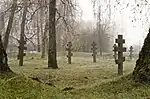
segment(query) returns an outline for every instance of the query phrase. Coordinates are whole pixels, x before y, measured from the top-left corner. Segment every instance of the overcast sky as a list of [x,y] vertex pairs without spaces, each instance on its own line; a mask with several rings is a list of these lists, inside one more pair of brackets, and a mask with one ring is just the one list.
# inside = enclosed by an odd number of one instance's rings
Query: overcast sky
[[79,3],[81,8],[82,8],[83,12],[83,14],[82,18],[86,21],[87,21],[91,20],[92,22],[93,18],[93,8],[92,10],[93,4],[92,6],[91,0],[78,0]]
[[[122,14],[123,15],[117,14],[115,19],[118,27],[118,34],[124,34],[125,39],[126,37],[126,41],[129,45],[129,46],[133,44],[140,44],[138,43],[142,44],[143,43],[143,39],[146,35],[148,33],[145,33],[145,30],[147,27],[144,29],[139,27],[137,23],[137,25],[138,26],[134,27],[132,25],[131,19],[130,21],[129,16],[132,14],[129,7],[128,9],[124,10]],[[93,9],[92,8],[93,6],[91,2],[91,0],[78,0],[79,4],[83,11],[83,14],[82,19],[86,21],[92,21],[93,19],[93,11],[92,13]],[[122,27],[124,27],[124,31],[122,31]]]

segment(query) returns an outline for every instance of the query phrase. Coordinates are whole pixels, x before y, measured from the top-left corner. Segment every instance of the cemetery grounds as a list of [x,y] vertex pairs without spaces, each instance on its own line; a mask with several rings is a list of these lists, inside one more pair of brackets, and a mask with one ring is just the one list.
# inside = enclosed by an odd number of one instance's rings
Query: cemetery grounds
[[126,60],[124,63],[124,71],[123,76],[118,76],[117,73],[117,65],[116,65],[112,54],[104,54],[104,57],[97,56],[97,62],[93,64],[91,53],[73,53],[72,64],[68,64],[65,54],[61,55],[58,55],[58,63],[59,69],[55,70],[51,69],[47,69],[47,59],[41,59],[39,54],[32,53],[28,53],[24,60],[24,66],[19,68],[17,59],[13,55],[9,55],[9,65],[16,74],[10,74],[6,76],[4,75],[0,80],[0,95],[1,99],[146,99],[150,98],[150,85],[143,85],[136,83],[129,79],[135,66],[136,61],[139,55],[134,55],[134,57],[131,61],[127,53]]

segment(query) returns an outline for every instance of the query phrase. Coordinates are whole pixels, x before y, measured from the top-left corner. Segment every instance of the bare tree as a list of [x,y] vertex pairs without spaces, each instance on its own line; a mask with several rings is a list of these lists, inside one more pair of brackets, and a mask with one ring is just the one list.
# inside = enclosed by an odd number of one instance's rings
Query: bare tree
[[46,52],[46,42],[48,29],[48,21],[46,21],[44,32],[42,39],[42,53],[41,58],[44,58],[45,56],[45,52],[46,54],[45,50]]
[[26,19],[27,9],[28,5],[27,7],[28,1],[26,0],[23,1],[24,7],[22,18],[21,27],[20,39],[19,44],[20,44],[19,47],[19,55],[20,61],[19,62],[19,66],[23,66],[23,59],[25,47],[24,46],[26,41],[25,40],[25,32],[24,34],[25,30]]
[[1,34],[0,37],[0,73],[8,72],[12,72],[10,68],[9,67],[7,61],[8,63],[7,55],[6,51],[5,51],[1,37]]
[[[40,32],[39,19],[39,14],[37,12],[37,20],[36,24],[37,32],[36,30],[37,34],[36,32],[37,36],[37,51],[40,52]],[[43,30],[42,27],[41,30]]]
[[56,14],[56,0],[50,0],[49,3],[49,42],[48,57],[48,65],[49,69],[50,67],[54,69],[57,69],[58,68],[57,61],[56,56],[57,58],[56,53],[56,26],[55,28],[56,22],[56,18],[55,20]]
[[12,6],[11,7],[11,11],[8,23],[7,28],[5,33],[4,42],[4,49],[6,50],[8,45],[9,39],[9,37],[11,30],[13,22],[14,16],[17,6],[17,0],[13,0]]
[[[100,54],[101,57],[104,51],[104,45],[106,44],[104,36],[106,37],[107,33],[107,30],[108,32],[110,26],[109,25],[111,21],[111,11],[110,0],[109,1],[108,0],[102,1],[101,2],[98,0],[93,0],[93,12],[95,17],[96,23],[97,31],[95,31],[97,34],[99,48]],[[107,41],[108,39],[107,43],[109,43],[109,40],[107,36]],[[109,22],[106,21],[109,20]],[[106,2],[108,1],[108,2],[108,3]],[[107,14],[107,18],[106,16]]]
[[[43,23],[44,19],[44,7],[45,5],[44,4],[45,0],[41,0],[39,1],[40,5],[40,26],[41,38],[42,36],[41,40],[42,38],[41,42],[42,40],[41,45],[42,43],[41,51],[42,53],[41,58],[44,58],[45,56],[45,41],[42,39],[46,38],[44,36],[45,31],[43,34],[43,25],[44,21]],[[44,45],[43,46],[43,44],[44,44]]]
[[5,14],[4,16],[4,12],[1,12],[0,15],[0,33],[1,35],[5,25],[4,18]]
[[[44,58],[46,53],[46,43],[48,28],[48,19],[47,15],[48,17],[47,12],[47,2],[44,0],[39,0],[40,8],[40,30],[42,39],[41,37],[42,41],[41,39],[41,58]],[[45,25],[45,27],[42,26]],[[44,15],[45,13],[45,16]],[[45,18],[45,21],[44,19]]]

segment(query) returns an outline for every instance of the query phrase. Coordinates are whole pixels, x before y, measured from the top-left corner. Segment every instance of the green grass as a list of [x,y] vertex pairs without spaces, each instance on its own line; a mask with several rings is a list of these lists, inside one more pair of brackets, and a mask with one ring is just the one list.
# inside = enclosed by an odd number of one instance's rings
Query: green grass
[[63,92],[57,88],[42,84],[35,81],[33,81],[22,75],[23,76],[19,75],[13,75],[15,76],[8,77],[4,76],[6,77],[4,80],[4,77],[0,79],[0,99],[50,99],[51,96],[52,99],[57,98],[55,99],[62,97],[62,99],[68,98],[69,94],[68,95]]
[[[148,85],[143,85],[135,83],[131,80],[129,80],[127,75],[129,75],[133,70],[135,66],[135,63],[136,59],[132,60],[127,59],[125,63],[124,64],[124,76],[118,76],[117,73],[117,66],[112,58],[108,56],[103,58],[99,57],[98,58],[97,63],[92,63],[92,58],[90,53],[75,53],[75,54],[73,58],[73,63],[70,65],[67,64],[67,60],[66,57],[61,56],[58,57],[58,61],[59,69],[55,70],[49,69],[45,69],[46,66],[47,68],[47,59],[41,59],[39,58],[39,54],[31,54],[26,57],[25,58],[24,65],[23,67],[19,67],[16,59],[12,58],[9,60],[9,64],[12,70],[18,74],[16,74],[2,75],[0,79],[0,98],[3,99],[146,99],[146,97],[150,96],[150,86]],[[29,77],[35,77],[39,78],[42,82],[46,83],[47,82],[52,84],[56,86],[55,87],[36,82],[28,78]],[[68,87],[73,88],[73,90],[63,91],[61,90]],[[34,59],[31,58],[34,57]]]

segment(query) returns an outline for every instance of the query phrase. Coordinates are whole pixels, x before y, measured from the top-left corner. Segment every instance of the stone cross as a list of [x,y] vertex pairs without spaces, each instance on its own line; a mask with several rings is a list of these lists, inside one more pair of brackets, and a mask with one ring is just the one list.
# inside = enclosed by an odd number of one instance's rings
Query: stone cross
[[129,49],[130,54],[129,56],[131,60],[133,56],[133,48],[134,47],[130,46],[130,51]]
[[72,51],[72,43],[70,42],[68,42],[66,50],[68,51],[68,55],[67,56],[68,60],[68,64],[71,64],[71,57],[73,56]]
[[93,53],[92,55],[93,57],[93,61],[95,64],[96,60],[96,56],[97,54],[96,49],[97,51],[96,43],[94,42],[90,45],[92,45],[92,48],[91,49]]
[[123,39],[123,35],[118,35],[118,39],[116,39],[116,43],[118,43],[117,51],[118,53],[118,60],[117,58],[116,62],[118,65],[118,75],[123,75],[123,62],[125,61],[125,57],[123,57],[123,52],[126,52],[126,48],[124,46],[123,48],[123,43],[125,43],[125,40]]
[[113,46],[114,50],[113,48],[114,55],[113,56],[116,62],[117,58],[117,45],[115,43]]
[[[21,52],[23,51],[24,52],[24,50],[27,50],[27,47],[24,45],[26,45],[26,41],[24,39],[23,45],[24,47],[22,49],[21,45],[21,41],[20,40],[18,41],[19,45],[18,47],[19,51],[17,57],[18,61],[19,60],[21,56]],[[27,53],[23,53],[23,56],[26,56],[26,54]]]

